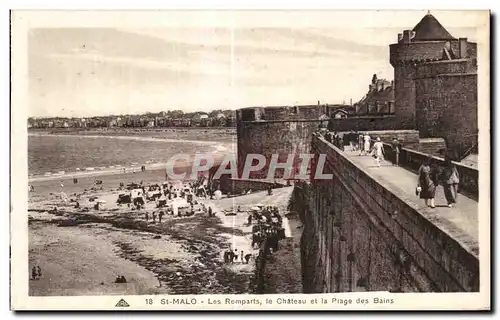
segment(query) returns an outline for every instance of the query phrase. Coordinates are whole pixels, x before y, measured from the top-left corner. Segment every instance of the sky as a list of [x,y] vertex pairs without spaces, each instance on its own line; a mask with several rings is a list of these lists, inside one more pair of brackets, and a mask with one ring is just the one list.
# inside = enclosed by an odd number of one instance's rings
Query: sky
[[[76,26],[56,28],[31,28],[28,35],[28,75],[29,116],[40,117],[54,116],[81,117],[117,114],[133,114],[181,109],[186,112],[219,109],[235,109],[254,106],[298,105],[303,104],[357,102],[366,93],[373,74],[380,78],[393,79],[393,69],[389,62],[389,45],[397,41],[397,34],[416,25],[426,12],[417,11],[391,15],[391,23],[388,27],[387,15],[369,15],[370,21],[365,23],[367,15],[354,16],[343,23],[328,23],[336,18],[323,17],[316,27],[313,23],[282,23],[276,26],[268,23],[241,24],[205,26],[181,25],[156,27],[127,24],[101,27]],[[466,37],[475,42],[476,33],[475,20],[457,19],[456,13],[432,13],[454,37]],[[269,19],[273,14],[269,13],[265,18]]]

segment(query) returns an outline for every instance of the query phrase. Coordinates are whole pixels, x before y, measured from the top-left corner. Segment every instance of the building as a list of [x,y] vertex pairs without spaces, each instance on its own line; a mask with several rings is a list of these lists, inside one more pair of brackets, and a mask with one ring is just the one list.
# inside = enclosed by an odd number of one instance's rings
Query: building
[[241,177],[247,156],[251,154],[259,154],[265,156],[266,164],[261,170],[251,172],[249,177],[254,179],[269,178],[282,178],[285,170],[277,168],[274,177],[267,177],[271,158],[277,155],[277,163],[286,163],[290,154],[294,157],[292,166],[295,173],[299,168],[299,155],[309,153],[312,135],[326,120],[324,116],[327,110],[327,105],[316,105],[290,106],[253,107],[236,110],[237,124],[237,156],[238,173]]
[[325,114],[323,114],[329,118],[341,119],[346,118],[353,115],[355,110],[354,106],[345,104],[332,104],[334,105],[327,104],[325,108]]
[[411,30],[405,30],[399,34],[397,43],[390,45],[390,62],[394,69],[395,109],[396,122],[400,129],[418,129],[421,138],[429,138],[440,137],[445,139],[448,148],[452,150],[456,158],[460,158],[477,144],[478,125],[477,120],[477,44],[469,41],[465,38],[455,38],[445,29],[433,15],[429,13]]
[[[348,113],[346,110],[342,109],[339,109],[332,112],[332,117],[336,119],[341,119],[346,118],[348,117]],[[325,115],[324,114],[322,119],[324,120],[328,120],[330,118]]]
[[378,79],[375,73],[374,74],[367,93],[360,101],[355,104],[355,115],[367,115],[376,114],[380,115],[385,114],[394,114],[394,97],[393,82],[385,79]]
[[197,113],[192,117],[191,121],[193,126],[207,126],[209,116],[205,113]]

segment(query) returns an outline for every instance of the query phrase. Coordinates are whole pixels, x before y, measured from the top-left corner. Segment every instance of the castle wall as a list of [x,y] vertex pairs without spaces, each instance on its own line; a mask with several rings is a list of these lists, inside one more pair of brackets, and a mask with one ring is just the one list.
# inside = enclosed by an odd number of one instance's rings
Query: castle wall
[[[462,59],[441,60],[447,41],[427,41],[423,42],[398,43],[390,46],[390,61],[394,68],[395,104],[396,129],[419,129],[421,138],[445,138],[447,146],[453,149],[459,154],[476,143],[477,117],[477,78],[476,71],[477,43],[467,42],[466,52]],[[450,41],[450,48],[456,58],[460,58],[460,40]]]
[[275,184],[274,181],[255,180],[245,179],[233,179],[229,176],[223,175],[220,180],[220,186],[219,190],[224,194],[229,193],[233,195],[239,195],[250,190],[253,192],[260,191],[267,191],[270,186],[275,188],[284,186],[281,184]]
[[415,73],[415,69],[413,65],[399,65],[394,68],[395,105],[395,114],[397,126],[397,129],[415,129],[416,125],[415,124],[415,84],[413,80]]
[[[434,60],[438,60],[442,58],[443,50],[447,41],[424,41],[426,42],[421,42],[399,43],[390,45],[390,63],[394,66],[402,61],[409,61],[418,62]],[[467,42],[467,57],[473,59],[477,57],[477,43]],[[450,41],[450,48],[453,53],[458,56],[459,52],[459,40],[454,41]]]
[[333,118],[329,120],[328,129],[332,131],[344,131],[342,132],[351,131],[385,130],[391,130],[397,127],[395,120],[395,116],[391,115],[385,116],[380,116],[377,115],[373,116],[366,116],[352,117],[341,119],[337,119]]
[[447,143],[448,148],[455,150],[460,154],[470,147],[477,143],[478,120],[477,115],[477,75],[474,71],[474,67],[468,59],[455,62],[431,63],[418,67],[415,81],[416,93],[416,103],[417,125],[421,137],[444,137]]
[[[273,154],[279,154],[279,163],[285,163],[290,154],[298,156],[299,154],[310,153],[310,144],[312,133],[318,129],[320,121],[279,121],[271,122],[264,121],[260,122],[243,122],[238,124],[238,133],[237,150],[238,154],[237,161],[239,175],[241,176],[247,155],[252,153],[257,154],[264,155],[267,161],[266,166],[260,171],[251,172],[249,177],[253,179],[272,178],[267,176],[270,160]],[[283,171],[277,168],[275,177],[280,179],[283,175]]]
[[303,105],[301,106],[279,106],[257,107],[244,108],[237,111],[237,117],[238,121],[274,121],[297,120],[318,120],[320,116],[327,113],[327,105]]
[[334,178],[326,182],[314,181],[310,184],[299,186],[308,201],[299,215],[303,218],[304,226],[301,244],[304,292],[310,293],[331,292],[362,291],[445,292],[479,291],[479,265],[477,253],[477,246],[464,248],[451,236],[440,229],[439,224],[430,222],[396,190],[387,185],[382,185],[343,155],[338,149],[321,138],[313,137],[313,152],[328,154],[325,172],[333,174]]
[[[253,179],[272,178],[267,176],[269,168],[269,163],[273,154],[279,154],[278,163],[285,163],[290,155],[295,155],[297,158],[295,167],[298,168],[299,164],[298,159],[299,154],[309,153],[310,149],[310,141],[313,132],[317,130],[320,124],[325,124],[324,121],[320,121],[319,117],[324,114],[326,110],[326,106],[320,105],[311,105],[309,106],[273,107],[266,107],[248,108],[237,110],[237,134],[238,138],[237,145],[238,158],[237,156],[238,173],[241,176],[247,155],[252,153],[257,154],[264,155],[267,162],[264,168],[260,171],[250,172],[249,178]],[[283,169],[277,169],[275,177],[279,178],[283,177]],[[251,115],[254,110],[255,115]]]

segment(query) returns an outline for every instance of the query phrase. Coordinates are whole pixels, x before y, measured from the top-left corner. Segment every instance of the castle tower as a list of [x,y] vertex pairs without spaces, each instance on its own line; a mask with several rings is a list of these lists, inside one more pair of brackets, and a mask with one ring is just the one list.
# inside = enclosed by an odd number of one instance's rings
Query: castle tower
[[390,62],[394,69],[395,101],[395,114],[397,123],[401,125],[401,129],[416,129],[415,100],[415,85],[413,79],[415,75],[416,68],[420,63],[439,60],[443,57],[443,50],[447,47],[449,51],[458,52],[458,42],[439,22],[432,14],[428,13],[422,19],[412,30],[404,30],[403,33],[398,34],[398,42],[394,44],[390,45]]
[[390,46],[390,62],[394,69],[395,109],[396,122],[400,129],[418,129],[421,138],[444,138],[448,147],[455,150],[458,156],[477,142],[477,43],[468,42],[466,38],[455,39],[439,22],[434,16],[429,13],[411,30],[404,30],[402,34],[398,34],[398,42]]

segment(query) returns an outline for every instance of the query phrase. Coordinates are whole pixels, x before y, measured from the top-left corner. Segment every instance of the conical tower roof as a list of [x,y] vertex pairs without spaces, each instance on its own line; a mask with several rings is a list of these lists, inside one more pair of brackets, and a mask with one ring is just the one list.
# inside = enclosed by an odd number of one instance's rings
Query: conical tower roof
[[454,40],[456,40],[440,23],[432,14],[428,13],[422,19],[413,29],[415,36],[411,40],[418,41]]

